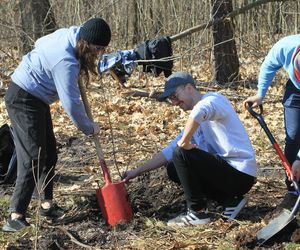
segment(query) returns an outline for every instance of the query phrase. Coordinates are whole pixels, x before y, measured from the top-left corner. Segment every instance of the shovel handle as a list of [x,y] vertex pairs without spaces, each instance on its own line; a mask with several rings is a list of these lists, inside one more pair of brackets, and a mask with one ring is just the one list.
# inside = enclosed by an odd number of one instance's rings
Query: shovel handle
[[[92,136],[95,146],[101,169],[103,169],[102,170],[104,177],[106,183],[111,183],[111,179],[106,163],[104,159],[104,155],[97,135],[95,134],[92,135]],[[82,100],[87,114],[90,119],[90,120],[94,122],[90,107],[86,93],[86,90],[84,86],[81,77],[78,82],[79,82],[79,87]]]
[[251,115],[255,117],[263,114],[263,106],[261,104],[257,107],[259,107],[259,113],[253,110],[252,105],[253,107],[253,103],[252,102],[248,102],[246,103],[247,105],[247,109]]
[[257,106],[259,107],[259,113],[254,111],[252,107],[253,103],[252,102],[248,102],[247,105],[247,109],[250,114],[255,118],[256,118],[263,129],[267,135],[273,146],[276,142],[276,140],[275,139],[268,128],[267,124],[266,124],[262,115],[263,111],[263,106],[261,105]]
[[264,120],[263,115],[262,117],[263,109],[262,105],[259,105],[260,112],[259,113],[254,111],[252,107],[253,103],[252,102],[248,102],[247,105],[247,109],[250,114],[255,118],[256,118],[263,129],[267,135],[272,144],[273,147],[276,151],[281,160],[284,167],[288,176],[292,181],[297,192],[299,193],[299,189],[298,184],[294,179],[293,173],[292,172],[292,168],[290,164],[273,136]]

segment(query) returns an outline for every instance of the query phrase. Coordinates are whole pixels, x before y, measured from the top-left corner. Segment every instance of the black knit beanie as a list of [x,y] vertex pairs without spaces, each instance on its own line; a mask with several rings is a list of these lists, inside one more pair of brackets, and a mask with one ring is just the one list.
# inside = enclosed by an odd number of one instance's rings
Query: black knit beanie
[[106,46],[109,44],[111,37],[111,31],[109,25],[101,18],[91,18],[83,24],[83,25],[80,29],[80,38],[81,38],[86,41],[93,44],[102,46]]

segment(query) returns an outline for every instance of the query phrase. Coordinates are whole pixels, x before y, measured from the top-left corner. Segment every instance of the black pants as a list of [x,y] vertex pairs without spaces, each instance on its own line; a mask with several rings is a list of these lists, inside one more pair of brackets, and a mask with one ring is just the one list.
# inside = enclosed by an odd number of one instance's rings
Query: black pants
[[207,198],[213,199],[223,203],[236,196],[241,196],[248,192],[255,182],[255,177],[243,173],[235,169],[220,157],[198,149],[187,150],[177,147],[173,154],[173,162],[167,166],[168,175],[170,179],[181,184],[183,188],[188,208],[196,211],[206,207],[206,202]]
[[[17,157],[17,178],[15,187],[10,206],[10,212],[16,212],[25,216],[26,211],[30,202],[33,191],[35,187],[39,189],[44,188],[44,199],[53,199],[53,185],[54,167],[57,161],[56,142],[53,129],[49,106],[37,98],[28,93],[12,82],[11,83],[5,95],[5,100],[6,106],[12,125]],[[36,186],[40,182],[40,187]]]

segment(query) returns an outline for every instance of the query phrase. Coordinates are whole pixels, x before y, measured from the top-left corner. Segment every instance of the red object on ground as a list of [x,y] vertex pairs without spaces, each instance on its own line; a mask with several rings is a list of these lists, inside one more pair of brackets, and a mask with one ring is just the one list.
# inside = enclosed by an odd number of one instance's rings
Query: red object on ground
[[[105,182],[105,186],[96,190],[96,196],[102,212],[103,217],[109,225],[113,226],[117,224],[131,221],[133,217],[133,212],[130,205],[124,182],[116,183],[112,183],[111,179],[104,157],[101,147],[100,143],[96,134],[92,135],[96,150],[100,165],[103,172]],[[91,112],[88,101],[85,88],[81,80],[80,79],[79,86],[81,95],[88,117],[93,121],[92,113]]]
[[116,224],[130,222],[133,218],[133,212],[131,206],[129,202],[127,193],[124,182],[114,183],[111,182],[111,179],[109,174],[108,169],[104,160],[100,161],[100,163],[104,176],[105,182],[106,183],[104,187],[97,189],[96,194],[99,205],[101,209],[102,214],[107,223],[112,226],[115,226]]

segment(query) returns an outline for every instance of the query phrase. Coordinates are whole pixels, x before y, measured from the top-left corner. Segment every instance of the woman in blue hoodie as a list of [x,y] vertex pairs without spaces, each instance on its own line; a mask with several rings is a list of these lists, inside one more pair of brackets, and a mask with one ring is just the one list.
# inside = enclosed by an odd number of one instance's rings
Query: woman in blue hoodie
[[80,92],[78,84],[79,77],[83,75],[88,76],[88,72],[96,73],[95,68],[95,60],[104,53],[106,47],[109,43],[111,38],[111,31],[109,26],[102,18],[91,18],[81,26],[75,26],[60,29],[37,40],[34,49],[23,57],[22,61],[11,76],[11,82],[5,96],[6,106],[12,125],[18,162],[18,171],[16,183],[9,210],[10,214],[6,224],[2,227],[3,231],[18,231],[28,226],[25,216],[28,207],[36,184],[35,180],[41,178],[45,184],[40,211],[42,216],[51,217],[60,217],[64,211],[53,202],[53,181],[54,171],[57,160],[56,144],[49,105],[60,99],[63,108],[77,128],[87,135],[96,134],[100,131],[99,125],[91,121],[86,114],[84,106],[80,98]]
[[[291,165],[296,159],[300,160],[300,103],[300,34],[287,36],[279,40],[271,49],[268,53],[260,69],[258,80],[258,88],[257,95],[247,98],[244,102],[245,106],[249,102],[253,102],[253,107],[257,106],[261,104],[274,77],[279,69],[283,68],[287,73],[289,78],[286,84],[285,91],[282,102],[284,107],[284,120],[286,137],[285,138],[285,147],[284,154]],[[294,190],[293,186],[291,186],[292,182],[286,178],[286,183],[289,194],[293,196]],[[296,169],[300,166],[299,161],[294,167],[294,171],[296,174]],[[296,176],[300,176],[300,168]]]

